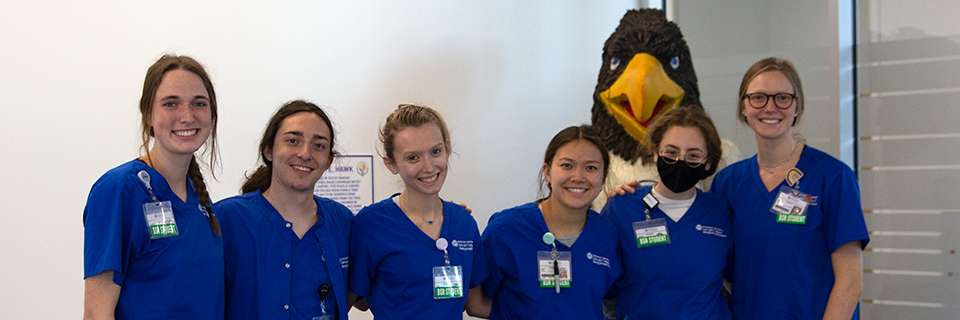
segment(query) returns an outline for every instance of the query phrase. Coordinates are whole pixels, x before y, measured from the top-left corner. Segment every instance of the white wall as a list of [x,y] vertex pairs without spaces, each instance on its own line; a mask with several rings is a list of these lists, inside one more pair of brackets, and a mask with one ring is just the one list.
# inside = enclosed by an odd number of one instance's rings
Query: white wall
[[721,136],[733,140],[744,158],[753,156],[757,152],[754,131],[736,120],[739,86],[744,73],[752,64],[763,58],[774,56],[791,60],[800,73],[805,97],[805,111],[797,131],[804,135],[809,145],[827,152],[853,166],[852,72],[850,64],[852,59],[852,15],[849,1],[837,0],[790,1],[753,0],[733,2],[687,1],[675,1],[673,15],[690,47],[701,90],[701,101],[713,119]]
[[[285,101],[302,97],[327,107],[336,125],[341,152],[376,154],[376,131],[383,118],[400,102],[424,103],[440,110],[451,127],[455,154],[442,197],[471,205],[482,229],[492,212],[534,199],[540,157],[550,137],[565,126],[588,122],[603,43],[627,8],[633,7],[636,1],[605,1],[602,6],[583,2],[523,1],[463,2],[399,1],[132,1],[104,0],[96,1],[0,1],[0,161],[0,211],[0,252],[5,260],[0,265],[0,319],[30,319],[78,318],[82,310],[82,212],[90,186],[104,171],[138,156],[138,100],[146,68],[164,52],[192,55],[206,66],[215,84],[220,103],[220,139],[223,168],[209,185],[214,200],[236,194],[244,172],[255,167],[256,145],[267,118]],[[375,197],[380,199],[400,190],[400,182],[377,163]]]

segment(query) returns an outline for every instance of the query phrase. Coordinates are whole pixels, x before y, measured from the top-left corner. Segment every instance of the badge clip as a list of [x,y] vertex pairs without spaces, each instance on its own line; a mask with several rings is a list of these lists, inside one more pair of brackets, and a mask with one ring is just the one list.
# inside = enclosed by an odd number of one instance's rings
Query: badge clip
[[450,266],[450,262],[447,249],[448,245],[448,243],[446,239],[442,237],[436,241],[436,247],[444,252],[444,256],[445,264],[446,266]]
[[788,171],[788,172],[786,176],[786,180],[788,184],[792,187],[797,187],[797,184],[802,177],[803,177],[803,173],[798,169],[797,168],[793,168]]
[[659,204],[659,200],[651,193],[653,192],[648,192],[643,198],[643,200],[645,204],[645,209],[644,213],[646,217],[647,220],[650,220],[650,217],[649,210],[654,208]]
[[321,301],[321,310],[322,314],[326,315],[325,304],[325,297],[329,294],[330,290],[330,286],[326,284],[321,284],[318,288],[318,294],[320,295]]
[[142,170],[137,173],[138,178],[139,178],[146,188],[149,195],[152,199],[154,201],[158,201],[156,196],[154,195],[150,182],[150,177],[149,173],[144,170]]
[[552,251],[550,252],[550,256],[553,260],[553,271],[555,288],[557,293],[561,292],[560,291],[560,278],[559,263],[558,261],[559,257],[559,253],[556,248],[555,241],[555,236],[552,232],[548,232],[543,235],[542,240],[545,244],[552,246]]

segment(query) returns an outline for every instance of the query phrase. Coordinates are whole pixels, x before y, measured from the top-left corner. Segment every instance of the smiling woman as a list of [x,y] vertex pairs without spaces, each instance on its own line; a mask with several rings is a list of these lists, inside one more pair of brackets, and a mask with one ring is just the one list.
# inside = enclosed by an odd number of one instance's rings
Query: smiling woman
[[402,192],[362,209],[355,218],[352,238],[349,286],[351,293],[364,297],[375,316],[399,319],[417,319],[429,312],[433,319],[461,319],[468,296],[473,297],[479,294],[478,286],[487,276],[484,252],[476,221],[462,206],[440,199],[439,194],[447,175],[450,150],[450,135],[445,123],[437,111],[429,107],[404,104],[388,116],[380,132],[380,139],[384,147],[383,160],[390,172],[401,177],[405,186]]
[[[223,319],[223,259],[219,225],[213,211],[195,153],[209,142],[210,164],[216,163],[217,104],[212,84],[202,66],[190,57],[166,55],[162,57],[147,70],[140,105],[144,156],[108,171],[93,185],[84,210],[84,319],[144,319],[161,315],[168,318]],[[151,137],[155,141],[148,151]]]
[[723,273],[732,244],[730,208],[726,198],[696,189],[696,184],[715,172],[721,157],[721,142],[713,122],[701,108],[685,106],[666,112],[651,126],[644,141],[645,147],[652,151],[659,175],[659,183],[639,188],[623,187],[631,193],[611,198],[600,213],[616,225],[626,275],[620,295],[612,308],[616,318],[659,319],[697,319],[728,320],[733,318],[722,293]]
[[483,296],[471,297],[467,311],[475,316],[487,316],[491,319],[603,319],[602,298],[616,295],[618,289],[617,282],[622,273],[615,226],[588,207],[599,193],[607,173],[609,155],[599,135],[589,126],[573,126],[560,131],[548,145],[541,168],[541,189],[545,183],[549,192],[546,198],[494,213],[484,231],[482,239],[487,255],[489,276],[482,286]]
[[731,259],[732,294],[730,304],[734,318],[755,319],[792,318],[857,319],[857,305],[862,288],[862,250],[869,241],[859,197],[859,188],[854,172],[840,161],[819,150],[806,146],[801,136],[794,134],[794,129],[801,119],[804,109],[804,96],[798,73],[791,62],[773,57],[758,60],[744,73],[739,92],[738,119],[751,127],[755,134],[758,152],[755,156],[733,164],[718,173],[710,191],[729,197],[737,232],[733,234],[734,249]]

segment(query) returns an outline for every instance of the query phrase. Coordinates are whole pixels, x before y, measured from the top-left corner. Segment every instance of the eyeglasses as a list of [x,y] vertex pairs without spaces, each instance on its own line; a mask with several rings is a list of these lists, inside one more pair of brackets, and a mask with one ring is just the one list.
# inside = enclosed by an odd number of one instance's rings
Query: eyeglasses
[[658,153],[661,158],[663,158],[666,163],[670,164],[674,164],[681,160],[686,163],[689,167],[694,168],[698,167],[704,163],[706,159],[706,154],[697,150],[692,150],[685,153],[687,154],[682,154],[678,149],[661,149]]
[[787,109],[791,107],[796,96],[795,94],[787,93],[767,94],[766,93],[755,93],[745,94],[742,99],[747,99],[751,107],[757,109],[763,109],[767,104],[769,98],[773,98],[774,105],[780,109]]

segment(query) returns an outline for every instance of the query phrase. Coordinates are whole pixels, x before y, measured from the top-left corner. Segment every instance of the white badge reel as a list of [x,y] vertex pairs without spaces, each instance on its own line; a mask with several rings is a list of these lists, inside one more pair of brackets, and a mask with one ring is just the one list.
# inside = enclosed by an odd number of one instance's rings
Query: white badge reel
[[448,244],[447,240],[441,237],[436,242],[436,247],[444,252],[445,266],[433,267],[434,288],[433,299],[443,299],[460,298],[464,296],[463,289],[463,275],[462,266],[451,266],[447,250]]

